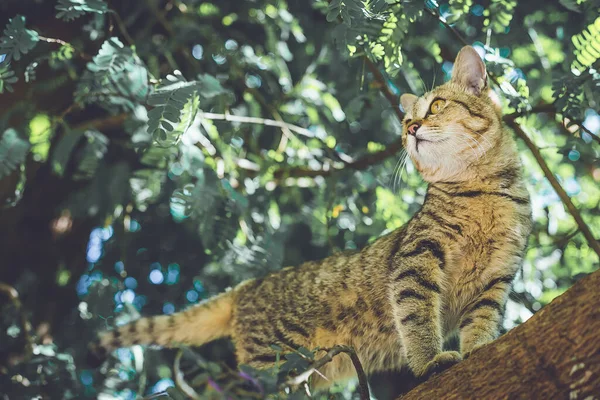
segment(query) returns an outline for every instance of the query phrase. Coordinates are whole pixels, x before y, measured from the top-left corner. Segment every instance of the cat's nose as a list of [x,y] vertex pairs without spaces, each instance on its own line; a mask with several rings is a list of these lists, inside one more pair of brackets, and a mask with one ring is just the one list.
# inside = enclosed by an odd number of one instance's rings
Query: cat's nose
[[415,124],[410,125],[407,129],[408,134],[415,136],[417,132],[417,131],[420,127],[420,124],[415,123]]

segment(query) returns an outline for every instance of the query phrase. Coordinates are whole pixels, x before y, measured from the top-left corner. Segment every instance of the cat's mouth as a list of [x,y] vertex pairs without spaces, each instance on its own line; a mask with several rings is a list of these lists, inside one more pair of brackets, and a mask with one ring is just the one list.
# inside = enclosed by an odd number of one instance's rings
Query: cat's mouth
[[422,136],[414,135],[416,136],[411,136],[414,138],[415,142],[415,150],[418,154],[419,149],[419,145],[425,143],[441,143],[446,141],[449,139],[433,140],[432,140],[428,138],[426,139]]
[[419,150],[419,144],[428,143],[434,143],[434,141],[428,139],[424,139],[423,137],[414,136],[415,144],[415,151],[418,152]]

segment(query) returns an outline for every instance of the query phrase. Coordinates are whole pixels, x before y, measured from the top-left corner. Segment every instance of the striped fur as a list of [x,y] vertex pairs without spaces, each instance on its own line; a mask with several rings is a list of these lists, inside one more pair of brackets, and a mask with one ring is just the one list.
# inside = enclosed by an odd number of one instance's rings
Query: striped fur
[[[417,376],[425,376],[450,366],[496,337],[511,282],[521,261],[531,227],[529,197],[524,185],[513,139],[502,127],[500,117],[485,90],[485,68],[472,48],[466,47],[458,56],[454,79],[420,98],[404,95],[401,100],[406,112],[403,133],[404,144],[417,168],[430,184],[422,209],[404,227],[381,238],[359,252],[336,254],[326,259],[283,270],[260,279],[250,280],[208,302],[173,315],[147,318],[102,334],[93,349],[99,356],[115,348],[140,343],[152,343],[166,346],[199,345],[219,337],[230,336],[234,341],[239,362],[259,367],[270,367],[276,359],[270,344],[278,344],[286,353],[302,346],[328,348],[340,343],[355,347],[367,373],[409,366]],[[340,356],[320,370],[331,382],[351,376],[354,370],[348,357]],[[443,339],[454,333],[460,336],[460,352],[442,352]],[[433,114],[430,108],[431,101],[442,99],[443,108]],[[408,125],[419,124],[416,137],[407,134]],[[317,386],[327,384],[321,379]]]

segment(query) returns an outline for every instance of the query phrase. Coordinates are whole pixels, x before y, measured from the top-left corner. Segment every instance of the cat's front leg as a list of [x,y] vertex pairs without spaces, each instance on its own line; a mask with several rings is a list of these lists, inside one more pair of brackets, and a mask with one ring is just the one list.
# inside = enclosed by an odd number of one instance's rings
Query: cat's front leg
[[442,352],[443,340],[441,318],[441,282],[443,277],[444,255],[437,242],[429,241],[423,241],[417,244],[416,249],[397,256],[394,261],[395,267],[391,277],[389,296],[394,314],[396,327],[400,335],[406,354],[409,367],[417,377],[427,377],[432,374],[443,370],[456,363],[462,359],[460,353],[453,351]]
[[502,320],[504,306],[508,297],[511,282],[514,276],[512,273],[507,275],[494,278],[488,282],[480,294],[466,309],[461,318],[459,327],[460,331],[460,346],[463,357],[466,358],[479,348],[492,341],[498,336],[500,324]]

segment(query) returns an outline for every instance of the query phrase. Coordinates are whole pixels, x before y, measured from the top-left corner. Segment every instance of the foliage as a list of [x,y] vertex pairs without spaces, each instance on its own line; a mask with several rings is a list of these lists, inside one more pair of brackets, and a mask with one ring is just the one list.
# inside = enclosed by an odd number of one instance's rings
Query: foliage
[[[0,321],[0,387],[16,398],[184,398],[187,384],[203,398],[275,398],[288,377],[304,370],[316,357],[312,348],[281,356],[281,365],[269,371],[238,370],[228,341],[182,352],[134,348],[119,350],[101,369],[88,369],[84,359],[86,345],[97,331],[119,325],[141,314],[168,314],[209,297],[241,281],[347,249],[360,249],[381,235],[406,223],[423,201],[425,186],[410,162],[386,150],[399,147],[399,95],[406,92],[421,94],[450,78],[452,63],[463,42],[474,45],[486,60],[491,85],[505,114],[519,113],[518,121],[552,171],[549,177],[522,141],[518,144],[533,205],[534,228],[525,261],[517,277],[503,326],[507,330],[522,322],[585,275],[598,268],[598,257],[547,179],[556,179],[569,195],[593,235],[600,237],[600,114],[600,86],[597,0],[558,0],[544,3],[515,1],[319,0],[300,2],[261,0],[107,2],[99,0],[18,1],[0,3],[3,31],[0,42],[0,166],[1,227],[8,233],[0,242],[2,281],[17,288],[24,307],[3,306]],[[400,390],[389,377],[372,377],[375,398],[391,398]],[[356,398],[351,386],[331,389],[337,398]],[[288,396],[306,397],[302,387]]]
[[600,57],[600,16],[596,20],[580,33],[577,34],[572,37],[572,42],[576,49],[575,54],[576,59],[572,62],[572,68],[580,73],[593,65]]
[[0,54],[5,54],[5,63],[10,63],[12,60],[19,61],[23,55],[27,53],[34,48],[39,39],[38,32],[25,28],[25,17],[21,16],[16,16],[10,20],[3,32],[3,36],[0,39]]
[[8,175],[22,164],[26,156],[29,149],[29,145],[26,141],[19,137],[18,133],[12,128],[5,131],[1,137],[0,142],[0,179]]
[[79,18],[87,13],[93,13],[102,14],[108,11],[107,3],[103,0],[58,0],[56,7],[58,11],[55,17],[67,21]]
[[148,99],[148,104],[154,107],[148,114],[148,131],[157,142],[166,142],[168,133],[173,132],[175,142],[187,129],[194,120],[199,108],[200,102],[199,98],[209,99],[225,92],[218,80],[209,75],[202,75],[198,77],[198,81],[187,82],[178,70],[172,75],[167,75],[166,81],[156,89]]
[[87,66],[87,70],[83,75],[75,93],[76,103],[97,103],[111,110],[122,108],[133,109],[135,103],[144,100],[148,93],[148,75],[147,70],[136,56],[133,50],[124,46],[118,38],[111,38],[104,42],[98,53]]

